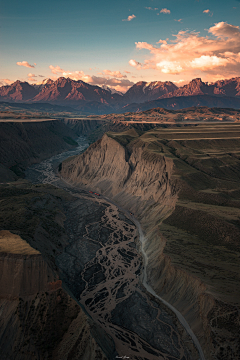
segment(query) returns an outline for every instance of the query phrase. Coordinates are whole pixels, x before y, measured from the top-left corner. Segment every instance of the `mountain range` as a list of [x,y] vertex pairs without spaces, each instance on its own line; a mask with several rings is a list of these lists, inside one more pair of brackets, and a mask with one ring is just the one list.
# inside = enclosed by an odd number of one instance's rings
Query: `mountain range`
[[125,94],[118,92],[105,86],[102,87],[91,85],[80,80],[76,81],[69,78],[60,77],[56,81],[49,79],[44,80],[41,85],[32,85],[26,82],[16,81],[10,85],[0,87],[0,101],[6,101],[22,103],[48,103],[58,105],[70,106],[76,110],[89,114],[101,114],[114,112],[139,111],[146,110],[155,107],[165,107],[171,109],[179,109],[192,106],[229,107],[240,108],[240,77],[224,80],[220,80],[213,83],[205,83],[199,78],[193,79],[189,84],[179,87],[169,81],[164,82],[158,81],[148,83],[143,81],[138,82],[131,87]]

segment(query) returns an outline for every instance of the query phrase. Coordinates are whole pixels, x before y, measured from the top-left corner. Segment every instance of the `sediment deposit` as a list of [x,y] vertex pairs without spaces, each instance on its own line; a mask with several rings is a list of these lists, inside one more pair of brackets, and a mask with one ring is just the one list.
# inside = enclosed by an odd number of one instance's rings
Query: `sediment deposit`
[[[239,339],[236,335],[236,331],[239,327],[238,293],[233,288],[237,289],[239,269],[237,259],[239,252],[238,234],[240,234],[238,221],[239,193],[239,152],[238,127],[219,128],[212,127],[192,128],[188,131],[159,130],[146,133],[139,137],[134,130],[120,134],[107,134],[100,140],[93,144],[81,155],[62,163],[61,176],[73,184],[83,186],[106,195],[133,213],[140,221],[145,233],[144,249],[148,258],[147,271],[149,282],[157,293],[177,308],[186,318],[202,345],[206,359],[236,359],[239,353]],[[181,225],[177,222],[179,206],[181,206],[179,216],[184,210],[188,210],[186,222],[182,221]],[[219,241],[218,227],[214,227],[214,222],[221,221],[222,230],[227,234]],[[207,243],[204,239],[204,231],[210,234]],[[231,155],[226,163],[227,153],[231,150]],[[215,253],[216,257],[210,256]]]

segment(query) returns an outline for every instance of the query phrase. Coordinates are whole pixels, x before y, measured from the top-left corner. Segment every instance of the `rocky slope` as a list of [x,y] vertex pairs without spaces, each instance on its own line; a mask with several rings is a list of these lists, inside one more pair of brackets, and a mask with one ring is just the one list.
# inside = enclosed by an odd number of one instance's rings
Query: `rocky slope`
[[22,82],[18,80],[17,81],[7,86],[2,86],[0,89],[0,99],[3,100],[5,99],[13,101],[25,101],[31,99],[33,99],[38,93],[38,91],[33,86],[26,82]]
[[[71,196],[50,186],[35,186],[23,181],[13,184],[1,185],[0,238],[0,345],[1,359],[5,360],[74,359],[107,360],[107,357],[97,343],[95,339],[99,340],[102,336],[98,326],[87,316],[81,306],[69,295],[68,290],[60,280],[54,258],[56,254],[60,254],[66,245],[67,239],[63,226],[64,215],[62,211],[63,201],[71,201]],[[107,348],[109,342],[105,339],[102,343]]]
[[[202,142],[195,142],[196,148],[186,160],[186,145],[181,147],[178,140],[166,139],[165,135],[157,135],[156,131],[151,134],[146,133],[139,138],[134,129],[124,133],[104,135],[102,139],[93,144],[81,155],[62,163],[61,175],[75,185],[80,185],[107,195],[119,204],[132,211],[140,221],[146,234],[144,249],[148,258],[147,272],[150,283],[157,293],[171,303],[184,315],[202,344],[206,359],[235,359],[239,351],[239,340],[235,335],[240,323],[237,304],[238,296],[235,291],[238,281],[238,273],[235,255],[230,255],[232,245],[239,254],[239,243],[234,241],[239,237],[240,231],[234,218],[238,216],[237,209],[229,216],[229,208],[227,207],[224,214],[220,205],[224,192],[215,199],[210,190],[203,200],[204,190],[208,189],[207,184],[220,188],[220,182],[215,179],[221,177],[224,190],[227,179],[232,179],[231,175],[238,166],[238,155],[230,166],[222,159],[225,169],[219,165],[220,173],[214,165],[218,160],[207,161],[204,150],[200,161],[199,153]],[[195,203],[200,203],[195,210],[193,203],[182,205],[180,211],[176,205],[179,188],[185,202],[192,193]],[[214,241],[218,241],[218,222],[222,224],[222,231],[230,234],[228,238],[215,248]],[[212,148],[223,147],[223,140],[206,140],[205,146]],[[192,209],[186,219],[177,222],[179,216],[190,207]],[[236,146],[233,140],[228,140],[225,146]],[[204,242],[204,231],[209,233],[208,243]],[[216,208],[212,209],[208,202],[215,201]],[[229,198],[229,206],[239,206]],[[202,173],[206,165],[210,175]],[[216,253],[216,259],[212,258],[208,251]],[[198,222],[199,218],[199,226],[195,230],[194,225]],[[229,181],[229,189],[235,185]],[[219,282],[214,278],[221,274]],[[184,135],[179,131],[179,139]],[[207,221],[211,213],[211,222]],[[159,234],[162,229],[164,237]],[[230,230],[234,223],[234,231]],[[186,231],[192,235],[187,237]],[[230,285],[234,277],[235,283]],[[226,246],[230,246],[227,253]],[[215,135],[219,139],[219,133]],[[225,294],[231,293],[230,297]],[[206,203],[201,205],[201,201]]]

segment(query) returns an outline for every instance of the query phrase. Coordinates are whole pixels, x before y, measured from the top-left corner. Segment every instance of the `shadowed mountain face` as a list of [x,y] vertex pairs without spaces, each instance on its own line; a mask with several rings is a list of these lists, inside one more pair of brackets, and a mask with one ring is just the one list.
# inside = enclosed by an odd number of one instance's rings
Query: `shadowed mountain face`
[[159,81],[147,83],[143,81],[142,81],[133,85],[124,95],[125,99],[130,103],[134,102],[139,103],[152,100],[165,96],[167,96],[179,88],[176,85],[171,82],[163,82]]
[[[68,78],[61,77],[54,81],[50,79],[44,81],[42,85],[36,86],[31,85],[26,82],[17,81],[10,85],[0,87],[0,100],[4,101],[21,102],[42,102],[72,106],[76,109],[86,113],[97,114],[110,113],[117,110],[118,112],[146,110],[158,106],[177,109],[194,106],[206,106],[229,107],[240,108],[240,100],[235,98],[240,96],[240,77],[227,80],[221,80],[211,84],[202,82],[199,78],[193,79],[190,83],[179,88],[173,83],[168,81],[164,82],[158,81],[148,83],[142,81],[135,84],[124,94],[114,93],[101,87],[88,84],[80,80],[76,81]],[[153,101],[160,101],[161,98],[162,104],[150,103]],[[135,104],[145,103],[142,105]]]
[[34,88],[35,87],[31,85],[26,82],[20,82],[19,80],[8,86],[2,86],[0,89],[0,99],[5,99],[13,101],[24,101],[32,99],[38,94],[38,90]]

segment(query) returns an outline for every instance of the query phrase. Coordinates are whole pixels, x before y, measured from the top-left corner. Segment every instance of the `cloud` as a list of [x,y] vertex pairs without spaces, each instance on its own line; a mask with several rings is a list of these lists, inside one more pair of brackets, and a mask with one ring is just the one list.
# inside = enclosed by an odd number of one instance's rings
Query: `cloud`
[[38,77],[34,74],[30,73],[28,73],[28,81],[37,81],[36,77]]
[[211,11],[208,9],[204,10],[203,13],[206,13],[210,15],[208,16],[213,16],[213,12],[209,12]]
[[13,83],[14,82],[9,79],[0,79],[0,86],[4,86],[9,85]]
[[63,73],[66,71],[62,69],[58,66],[55,66],[55,67],[52,65],[50,65],[49,68],[50,68],[52,73],[55,74]]
[[169,9],[165,8],[164,8],[162,9],[161,9],[160,13],[169,14],[171,13]]
[[72,72],[62,69],[59,65],[55,66],[51,65],[48,67],[51,69],[52,73],[56,75],[60,75],[67,78],[71,78],[73,80],[81,80],[85,82],[89,83],[92,85],[99,85],[97,86],[106,85],[115,88],[116,90],[123,91],[127,91],[128,88],[134,84],[134,83],[128,80],[126,75],[121,74],[121,72],[119,71],[104,70],[103,73],[108,76],[107,77],[101,76],[91,76],[84,73],[84,71],[72,71]]
[[146,7],[145,6],[146,9],[156,11],[158,10],[158,8]]
[[[30,68],[34,68],[35,66],[34,65],[30,65],[27,61],[21,61],[23,62],[19,62],[15,63],[19,66],[22,66]],[[34,64],[36,65],[35,62]]]
[[121,78],[127,78],[127,76],[122,74],[121,73],[120,71],[116,71],[104,70],[103,72],[104,74],[112,77]]
[[174,20],[174,21],[181,22],[182,22],[182,19],[177,19],[179,20],[175,19]]
[[159,40],[156,46],[145,42],[137,42],[135,47],[139,50],[144,49],[149,50],[150,54],[142,63],[135,60],[130,60],[129,64],[138,69],[156,69],[160,71],[164,74],[180,74],[184,73],[189,74],[193,77],[196,76],[204,76],[210,78],[222,73],[221,78],[240,75],[240,30],[239,26],[235,26],[224,22],[218,22],[208,29],[208,35],[204,37],[197,32],[181,31],[174,35],[174,40]]
[[131,15],[129,15],[127,19],[122,19],[122,21],[130,21],[135,18],[137,17],[133,14]]
[[143,66],[142,65],[141,63],[136,61],[137,60],[132,59],[128,61],[130,62],[129,63],[130,65],[139,69]]

